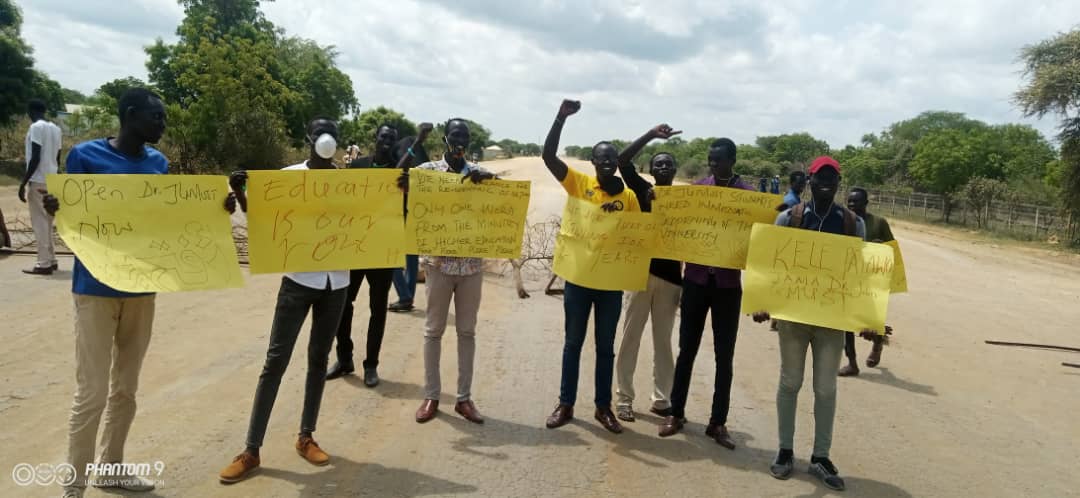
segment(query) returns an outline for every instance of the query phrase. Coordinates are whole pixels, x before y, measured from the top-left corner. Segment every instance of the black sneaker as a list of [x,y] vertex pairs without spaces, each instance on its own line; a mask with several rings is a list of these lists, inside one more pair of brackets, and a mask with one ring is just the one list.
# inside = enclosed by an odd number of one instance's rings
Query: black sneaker
[[828,458],[812,457],[808,472],[812,475],[819,478],[828,488],[835,490],[841,491],[845,489],[845,484],[843,479],[839,477],[837,469]]
[[780,449],[775,460],[770,466],[770,473],[775,479],[785,480],[789,478],[793,471],[793,451],[789,449]]
[[388,310],[392,312],[396,312],[400,313],[405,312],[411,312],[414,308],[412,302],[399,301],[389,305]]

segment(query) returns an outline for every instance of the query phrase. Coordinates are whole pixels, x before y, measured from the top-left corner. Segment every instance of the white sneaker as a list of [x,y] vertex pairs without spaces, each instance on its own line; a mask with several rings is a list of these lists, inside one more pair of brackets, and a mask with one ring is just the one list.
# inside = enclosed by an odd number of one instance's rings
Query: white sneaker
[[112,476],[114,477],[96,478],[92,481],[92,485],[97,488],[115,488],[133,492],[145,492],[154,490],[155,486],[153,482],[138,476]]

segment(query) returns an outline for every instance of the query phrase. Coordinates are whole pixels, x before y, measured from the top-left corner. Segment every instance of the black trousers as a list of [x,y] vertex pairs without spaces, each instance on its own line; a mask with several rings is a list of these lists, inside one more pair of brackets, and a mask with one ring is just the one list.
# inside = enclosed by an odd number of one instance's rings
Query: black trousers
[[685,417],[685,410],[694,362],[702,339],[707,314],[711,311],[715,361],[716,365],[710,423],[725,425],[729,411],[730,393],[733,375],[733,358],[739,323],[742,289],[738,288],[717,288],[684,281],[680,308],[681,318],[679,330],[679,351],[677,359],[671,396],[673,415],[679,418]]
[[351,270],[349,287],[346,301],[340,324],[337,330],[337,353],[338,361],[344,364],[352,364],[354,345],[351,337],[354,312],[354,303],[363,281],[367,279],[369,286],[369,303],[370,313],[366,346],[366,357],[363,363],[363,368],[374,368],[378,366],[387,315],[389,291],[392,285],[394,268],[388,269],[373,269]]
[[[845,354],[850,363],[857,363],[856,346],[856,341],[857,339],[855,333],[851,332],[847,332],[845,335]],[[872,343],[876,346],[880,345],[883,341],[883,336],[874,336]]]
[[314,432],[322,397],[329,355],[334,333],[340,320],[346,295],[346,289],[313,289],[283,277],[277,300],[266,357],[255,395],[246,443],[247,447],[261,447],[267,426],[280,384],[289,362],[304,321],[310,309],[312,316],[312,324],[308,347],[308,364],[300,432]]

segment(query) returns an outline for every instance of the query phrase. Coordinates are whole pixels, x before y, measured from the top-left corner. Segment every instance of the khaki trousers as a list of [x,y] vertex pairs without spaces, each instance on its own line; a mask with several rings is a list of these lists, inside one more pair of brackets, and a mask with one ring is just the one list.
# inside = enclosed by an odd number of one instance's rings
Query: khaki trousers
[[69,437],[68,462],[76,468],[75,487],[85,487],[87,476],[85,472],[87,464],[92,462],[98,428],[103,414],[105,419],[101,443],[100,463],[122,463],[124,456],[124,445],[136,411],[136,394],[140,369],[150,341],[155,305],[155,295],[124,298],[116,298],[74,294],[75,318],[76,388],[69,421]]
[[651,317],[654,352],[653,365],[653,392],[651,398],[654,408],[663,409],[670,407],[670,392],[672,387],[675,368],[672,345],[672,335],[676,312],[679,306],[681,287],[656,276],[650,274],[646,290],[638,292],[628,293],[622,341],[616,358],[617,396],[616,406],[630,406],[636,397],[633,382],[641,340],[647,320]]

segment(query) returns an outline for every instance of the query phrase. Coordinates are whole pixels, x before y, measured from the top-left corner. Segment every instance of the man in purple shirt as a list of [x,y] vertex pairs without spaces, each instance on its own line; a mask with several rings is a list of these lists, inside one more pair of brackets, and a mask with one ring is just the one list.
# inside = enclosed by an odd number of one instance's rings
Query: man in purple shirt
[[[706,315],[711,311],[714,351],[716,364],[711,416],[705,433],[719,444],[729,449],[736,448],[726,428],[732,378],[733,356],[738,328],[742,293],[740,271],[687,263],[684,275],[680,309],[679,348],[671,394],[672,414],[659,426],[660,437],[671,436],[681,431],[685,423],[685,408],[693,366],[704,331]],[[742,181],[733,171],[736,160],[736,146],[729,138],[716,139],[710,146],[708,160],[711,175],[695,184],[755,191],[754,187]]]

